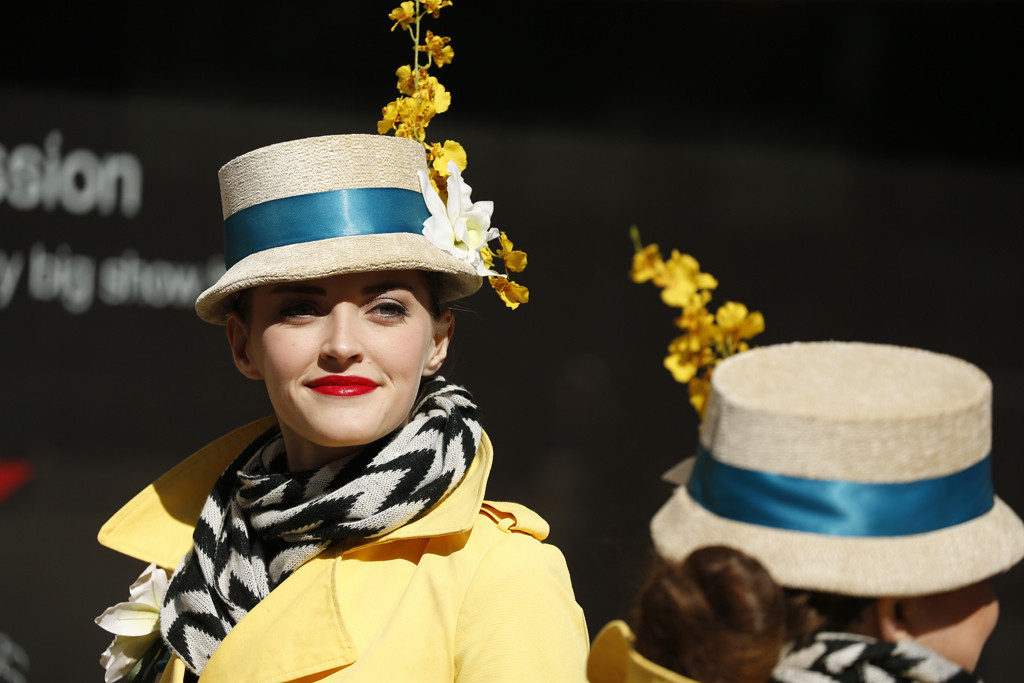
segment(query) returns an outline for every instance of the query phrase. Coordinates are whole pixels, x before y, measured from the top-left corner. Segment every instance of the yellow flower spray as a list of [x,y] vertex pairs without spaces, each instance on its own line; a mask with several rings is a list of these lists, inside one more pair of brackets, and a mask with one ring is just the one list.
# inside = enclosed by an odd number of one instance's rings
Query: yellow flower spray
[[710,390],[710,381],[714,366],[726,358],[749,349],[747,341],[764,331],[765,323],[761,312],[750,312],[742,303],[726,302],[712,315],[706,308],[712,297],[711,293],[719,284],[711,274],[701,272],[699,264],[692,256],[673,250],[669,259],[664,260],[657,244],[643,245],[637,227],[632,225],[630,233],[635,249],[630,277],[636,283],[650,281],[661,289],[661,298],[668,306],[681,308],[681,315],[675,319],[675,325],[685,332],[670,343],[664,365],[678,382],[688,384],[690,402],[703,420],[706,401]]
[[[438,19],[441,10],[453,4],[451,0],[406,0],[387,15],[394,23],[390,30],[400,28],[408,33],[413,43],[414,59],[412,64],[401,66],[396,72],[399,97],[385,106],[377,125],[378,133],[383,134],[393,131],[395,136],[416,140],[424,145],[431,181],[443,202],[447,202],[448,163],[453,160],[462,172],[467,167],[467,155],[461,144],[450,139],[440,143],[427,141],[426,128],[435,115],[447,111],[451,103],[451,95],[430,71],[434,65],[439,69],[453,61],[454,53],[450,37],[435,35],[430,29],[421,34],[421,23],[427,15]],[[491,286],[508,307],[514,309],[529,300],[529,289],[510,280],[508,273],[521,272],[526,268],[527,256],[525,252],[513,249],[513,242],[501,231],[499,248],[496,252],[485,246],[480,252],[487,267],[493,270],[495,260],[503,261],[506,277],[493,276],[488,278]]]

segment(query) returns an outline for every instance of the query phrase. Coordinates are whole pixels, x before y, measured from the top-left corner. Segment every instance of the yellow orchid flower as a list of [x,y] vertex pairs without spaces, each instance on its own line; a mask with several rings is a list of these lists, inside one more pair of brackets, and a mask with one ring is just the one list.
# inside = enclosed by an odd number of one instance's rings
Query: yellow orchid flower
[[421,69],[424,74],[420,78],[418,95],[420,99],[428,102],[433,109],[433,113],[443,113],[449,108],[451,101],[451,95],[435,77],[429,76],[425,76],[425,71]]
[[390,31],[394,31],[396,27],[401,26],[402,30],[407,30],[412,23],[416,22],[415,10],[413,1],[409,1],[401,2],[400,6],[389,13],[388,18],[395,22]]
[[664,294],[663,299],[671,306],[682,306],[674,301],[683,301],[698,290],[710,290],[716,288],[718,284],[714,277],[709,274],[701,272],[698,261],[688,254],[683,254],[673,249],[671,256],[663,268],[654,278],[654,284],[672,292],[667,298]]
[[396,102],[391,102],[382,109],[382,120],[378,121],[377,125],[379,134],[384,134],[395,126],[396,119],[398,114]]
[[499,235],[501,247],[496,254],[504,261],[506,269],[513,272],[522,272],[525,268],[527,264],[527,256],[526,252],[513,249],[513,243],[502,230]]
[[707,399],[710,393],[710,379],[706,379],[698,377],[694,377],[689,381],[688,386],[689,399],[691,404],[698,414],[702,420],[705,414]]
[[660,295],[663,301],[667,305],[688,311],[703,308],[711,297],[710,291],[696,288],[692,280],[685,278],[678,278],[667,282],[664,286]]
[[401,137],[419,141],[420,137],[420,128],[413,123],[401,122],[396,125],[394,133],[395,137]]
[[417,125],[425,125],[424,121],[429,121],[434,115],[434,108],[431,100],[417,97],[402,97],[398,102],[399,118],[407,122]]
[[518,284],[504,277],[496,276],[491,276],[488,279],[492,287],[509,308],[515,310],[520,304],[529,302],[529,290],[524,286]]
[[[383,134],[394,127],[396,137],[406,137],[423,142],[426,127],[438,111],[432,101],[424,98],[410,97],[402,97],[389,104],[382,110],[383,119],[378,122],[378,132]],[[442,98],[442,103],[445,109],[451,98]]]
[[[685,312],[674,321],[677,327],[685,331],[690,350],[694,351],[698,349],[710,346],[716,338],[716,330],[713,316],[702,307]],[[681,338],[677,338],[672,344],[680,343]]]
[[403,65],[394,73],[398,77],[397,88],[402,95],[413,96],[416,94],[417,90],[416,84],[417,78],[415,73],[410,65]]
[[427,13],[431,14],[434,18],[438,18],[441,9],[452,5],[452,0],[423,0],[423,4]]
[[494,261],[496,254],[491,250],[490,246],[484,245],[479,251],[485,265],[489,269],[493,269]]
[[434,143],[429,151],[428,158],[434,170],[443,177],[447,177],[448,173],[447,168],[448,162],[452,161],[456,163],[460,171],[465,170],[467,165],[467,155],[462,145],[454,141],[446,140],[444,144]]
[[653,279],[664,269],[665,265],[661,255],[657,244],[652,244],[635,251],[630,276],[633,281],[638,283],[642,283]]
[[715,322],[724,335],[729,336],[737,340],[749,339],[764,331],[765,327],[764,318],[760,312],[749,313],[745,305],[735,302],[727,302],[715,313]]
[[445,64],[451,62],[454,55],[453,49],[447,44],[451,41],[450,37],[438,36],[431,31],[427,30],[425,44],[419,47],[420,51],[427,53],[429,58],[440,68]]
[[684,384],[693,379],[702,366],[700,353],[691,353],[680,347],[677,352],[670,353],[663,361],[664,366],[672,373],[673,377],[676,381]]

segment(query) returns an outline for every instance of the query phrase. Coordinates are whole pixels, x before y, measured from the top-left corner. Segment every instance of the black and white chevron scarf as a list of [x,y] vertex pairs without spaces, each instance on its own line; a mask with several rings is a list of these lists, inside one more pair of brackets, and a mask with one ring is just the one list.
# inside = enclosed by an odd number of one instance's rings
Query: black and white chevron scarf
[[910,641],[889,643],[866,637],[845,633],[819,632],[796,644],[780,661],[772,673],[771,683],[980,683],[979,679],[929,649]]
[[439,377],[429,382],[409,424],[393,434],[370,445],[345,464],[329,464],[313,472],[288,473],[283,441],[276,427],[260,436],[242,452],[218,479],[203,508],[193,536],[193,545],[171,578],[160,614],[161,637],[193,673],[199,674],[230,629],[297,568],[339,539],[377,537],[400,527],[424,513],[458,485],[475,455],[482,434],[476,405],[466,390]]

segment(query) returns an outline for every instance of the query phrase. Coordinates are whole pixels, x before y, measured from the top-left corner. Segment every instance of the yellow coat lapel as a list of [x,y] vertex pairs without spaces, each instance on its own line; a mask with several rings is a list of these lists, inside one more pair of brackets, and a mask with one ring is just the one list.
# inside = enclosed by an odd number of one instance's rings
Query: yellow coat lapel
[[101,544],[121,553],[173,570],[181,558],[192,546],[192,534],[204,503],[218,477],[248,444],[276,422],[272,416],[246,425],[216,440],[177,465],[137,495],[117,512],[100,530],[98,539]]
[[277,683],[348,666],[357,660],[358,654],[343,620],[337,598],[336,575],[338,558],[333,556],[315,558],[307,562],[263,600],[236,625],[217,649],[204,670],[202,680],[221,681],[250,681],[254,683]]

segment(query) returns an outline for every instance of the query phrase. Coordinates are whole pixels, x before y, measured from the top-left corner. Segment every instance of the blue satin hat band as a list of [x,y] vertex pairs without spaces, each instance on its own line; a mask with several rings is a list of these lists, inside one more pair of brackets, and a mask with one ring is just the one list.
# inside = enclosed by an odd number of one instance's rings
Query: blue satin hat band
[[430,215],[421,193],[401,188],[357,188],[335,190],[275,199],[245,208],[228,217],[224,222],[225,260],[228,269],[251,254],[277,247],[338,237],[375,234],[400,233],[422,234],[424,222]]
[[990,456],[959,472],[937,478],[901,483],[871,483],[806,479],[740,468],[715,460],[707,449],[701,446],[686,490],[693,500],[715,515],[735,521],[773,528],[837,536],[862,537],[889,537],[927,533],[967,522],[985,514],[994,506]]

